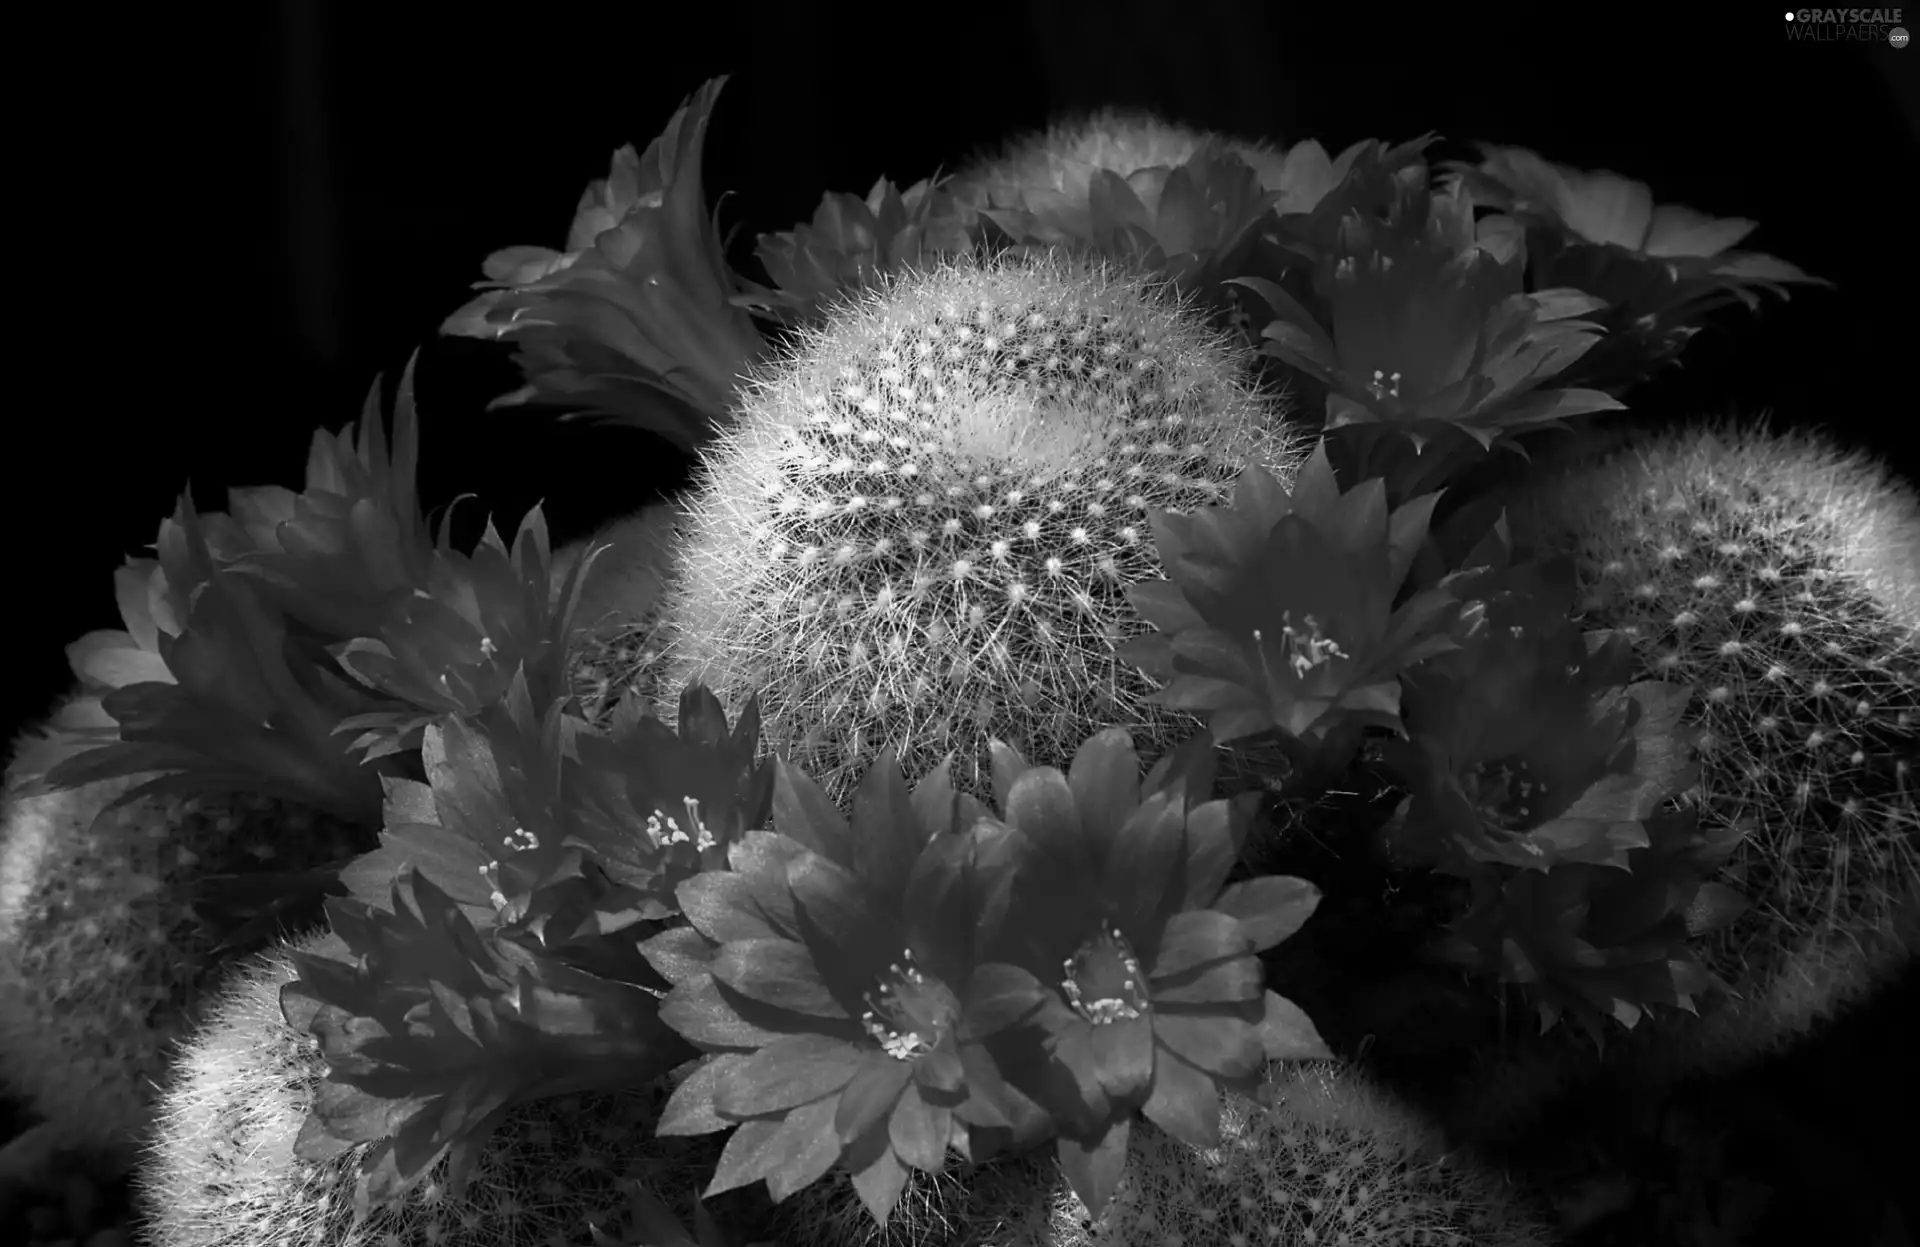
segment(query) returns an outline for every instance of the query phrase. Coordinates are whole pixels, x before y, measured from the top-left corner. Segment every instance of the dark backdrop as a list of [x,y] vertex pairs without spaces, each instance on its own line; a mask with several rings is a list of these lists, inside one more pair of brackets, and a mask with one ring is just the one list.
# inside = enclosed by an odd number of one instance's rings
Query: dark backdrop
[[1778,13],[1708,21],[1631,8],[1544,20],[1489,4],[1418,10],[1237,0],[1034,0],[1029,6],[478,5],[298,3],[165,7],[161,17],[78,9],[20,32],[20,53],[45,71],[21,108],[15,199],[39,219],[13,255],[15,318],[25,329],[5,460],[27,593],[11,615],[21,652],[9,689],[10,720],[37,713],[66,683],[60,647],[86,629],[114,625],[111,570],[146,543],[189,483],[201,507],[221,508],[228,484],[298,483],[310,430],[354,418],[371,379],[422,349],[423,493],[434,507],[467,490],[465,539],[490,509],[506,532],[537,499],[566,538],[682,480],[686,465],[647,435],[482,408],[516,381],[503,348],[433,338],[493,248],[563,241],[576,197],[621,142],[647,143],[685,95],[713,73],[732,73],[710,131],[705,177],[746,265],[754,235],[808,216],[823,189],[864,191],[880,173],[910,182],[1069,106],[1149,104],[1192,124],[1339,148],[1363,137],[1492,139],[1651,181],[1659,197],[1762,221],[1751,243],[1840,283],[1697,338],[1684,369],[1646,390],[1639,411],[1779,410],[1797,423],[1826,423],[1913,468],[1912,315],[1917,51],[1786,42]]

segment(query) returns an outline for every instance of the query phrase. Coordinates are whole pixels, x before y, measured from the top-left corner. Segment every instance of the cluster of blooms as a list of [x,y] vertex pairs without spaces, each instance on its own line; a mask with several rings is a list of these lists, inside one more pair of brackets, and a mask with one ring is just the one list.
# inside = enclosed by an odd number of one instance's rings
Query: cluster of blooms
[[[951,180],[828,198],[812,222],[761,240],[768,287],[728,271],[697,174],[717,81],[693,96],[643,155],[627,147],[584,196],[565,252],[516,247],[488,259],[485,289],[445,330],[514,342],[527,384],[502,402],[549,402],[645,426],[706,453],[712,492],[737,492],[680,567],[679,705],[649,709],[635,696],[592,723],[568,683],[588,554],[559,582],[537,510],[508,549],[492,531],[471,557],[430,541],[413,499],[414,418],[404,386],[391,458],[371,407],[358,445],[318,439],[306,494],[237,494],[233,516],[177,515],[153,560],[122,576],[129,629],[78,646],[75,661],[154,673],[104,696],[117,728],[48,774],[54,786],[161,770],[176,787],[252,784],[365,819],[380,845],[336,866],[327,914],[345,958],[293,951],[285,1015],[326,1057],[299,1154],[314,1162],[357,1147],[361,1201],[395,1201],[434,1171],[455,1189],[502,1110],[552,1096],[621,1091],[695,1060],[657,1123],[660,1136],[732,1132],[707,1193],[761,1182],[780,1201],[840,1168],[882,1224],[914,1174],[1050,1142],[1076,1200],[1097,1216],[1119,1188],[1136,1127],[1217,1150],[1224,1092],[1253,1093],[1271,1063],[1330,1056],[1312,1020],[1267,982],[1266,957],[1314,914],[1316,886],[1240,864],[1263,795],[1220,795],[1219,751],[1277,750],[1270,788],[1296,795],[1369,755],[1393,772],[1402,798],[1378,837],[1395,861],[1462,877],[1472,896],[1437,946],[1454,964],[1527,989],[1544,1022],[1634,1026],[1651,1007],[1691,1008],[1714,984],[1687,941],[1738,913],[1740,899],[1713,878],[1739,841],[1676,800],[1698,781],[1686,686],[1636,678],[1630,637],[1577,623],[1571,561],[1537,556],[1492,493],[1450,489],[1533,435],[1606,410],[1720,303],[1810,279],[1775,259],[1727,250],[1751,227],[1652,204],[1641,187],[1502,148],[1434,176],[1423,140],[1329,153],[1161,134],[1015,159]],[[868,732],[832,737],[827,786],[792,757],[822,700],[800,682],[853,679],[891,652],[846,625],[867,562],[924,556],[939,540],[906,530],[973,485],[1099,511],[1132,555],[1105,605],[1135,619],[1098,635],[1106,663],[1146,678],[1157,759],[1143,771],[1132,732],[1095,721],[985,751],[904,772],[882,703],[968,657],[964,611],[888,674]],[[1002,441],[1033,457],[1034,486],[986,474],[889,509],[808,500],[808,477],[886,476],[900,466],[865,454],[982,464]],[[1312,456],[1288,458],[1240,368],[1256,353],[1325,400]],[[738,572],[777,547],[804,635],[745,598]],[[1080,453],[1096,473],[1168,458],[1165,491],[1082,488]],[[999,504],[975,500],[940,532],[1004,562],[1011,544],[975,534]],[[888,574],[933,596],[933,576],[890,562]],[[754,644],[717,634],[729,615],[754,620]],[[712,692],[700,677],[724,657],[735,676]],[[771,637],[796,661],[754,666]],[[863,524],[837,556],[823,532]],[[975,561],[949,557],[960,594]]]

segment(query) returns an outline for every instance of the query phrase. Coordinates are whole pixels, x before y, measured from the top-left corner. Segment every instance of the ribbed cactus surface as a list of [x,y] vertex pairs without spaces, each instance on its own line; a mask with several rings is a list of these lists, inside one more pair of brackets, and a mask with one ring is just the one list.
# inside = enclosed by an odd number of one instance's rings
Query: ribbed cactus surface
[[1691,1061],[1724,1064],[1782,1045],[1870,988],[1911,955],[1920,934],[1920,814],[1915,811],[1915,765],[1920,762],[1920,499],[1872,459],[1812,432],[1778,435],[1710,421],[1650,435],[1595,467],[1536,487],[1527,502],[1549,547],[1576,553],[1586,622],[1631,635],[1646,677],[1688,682],[1696,689],[1688,721],[1706,729],[1702,782],[1689,798],[1708,822],[1749,828],[1728,873],[1755,904],[1731,926],[1705,940],[1707,960],[1741,995],[1710,1010],[1707,1026],[1685,1028]]
[[730,702],[761,691],[767,738],[840,798],[884,744],[895,743],[910,774],[955,751],[955,783],[980,791],[989,737],[1004,738],[1038,764],[1064,765],[1086,735],[1114,723],[1134,730],[1148,756],[1195,728],[1188,718],[1145,703],[1152,686],[1112,651],[1142,627],[1123,590],[1160,572],[1147,512],[1222,503],[1242,467],[1255,462],[1289,483],[1305,451],[1275,404],[1244,379],[1245,357],[1195,315],[1136,276],[1076,261],[1007,259],[905,274],[829,314],[745,392],[731,426],[704,455],[700,485],[690,498],[666,609],[671,685],[699,676]]

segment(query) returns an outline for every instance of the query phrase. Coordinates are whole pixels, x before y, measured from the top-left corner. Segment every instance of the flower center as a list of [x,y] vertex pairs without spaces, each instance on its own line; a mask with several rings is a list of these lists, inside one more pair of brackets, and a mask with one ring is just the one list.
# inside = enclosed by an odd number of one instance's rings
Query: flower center
[[[1279,643],[1286,655],[1285,662],[1293,671],[1296,679],[1304,679],[1313,668],[1335,658],[1350,658],[1333,639],[1324,637],[1319,620],[1311,614],[1305,615],[1301,626],[1297,629],[1292,623],[1290,610],[1282,613],[1282,638]],[[1252,636],[1264,670],[1266,666],[1263,630],[1253,629]]]
[[883,1050],[896,1060],[911,1060],[935,1050],[951,1029],[961,1010],[953,992],[941,980],[925,975],[915,964],[911,950],[903,950],[902,960],[889,966],[887,975],[864,998],[869,1007],[860,1017],[865,1030],[879,1042]]
[[684,797],[682,802],[690,832],[673,817],[664,815],[662,811],[656,809],[647,819],[646,832],[656,848],[673,844],[693,842],[697,850],[703,852],[715,846],[716,839],[700,820],[698,798]]
[[1524,758],[1512,757],[1478,764],[1463,777],[1463,788],[1466,796],[1478,809],[1485,820],[1506,831],[1525,831],[1537,824],[1533,809],[1538,801],[1546,796],[1547,784],[1531,779],[1531,768]]
[[1121,931],[1110,923],[1063,963],[1064,976],[1061,986],[1071,1006],[1088,1021],[1098,1025],[1139,1017],[1150,1008],[1141,965]]

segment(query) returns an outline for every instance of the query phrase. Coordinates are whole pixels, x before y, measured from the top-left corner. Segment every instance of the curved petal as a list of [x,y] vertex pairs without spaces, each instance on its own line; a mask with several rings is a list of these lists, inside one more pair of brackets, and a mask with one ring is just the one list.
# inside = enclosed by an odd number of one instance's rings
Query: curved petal
[[662,1021],[694,1045],[709,1048],[757,1048],[780,1038],[782,1034],[745,1021],[720,993],[720,987],[710,975],[703,975],[676,986],[662,999],[659,1014]]
[[1149,983],[1172,978],[1221,961],[1252,955],[1256,950],[1250,935],[1238,919],[1228,914],[1208,909],[1183,911],[1172,916],[1164,927],[1159,945],[1148,963]]
[[896,1101],[889,1122],[889,1136],[895,1155],[908,1166],[935,1174],[943,1168],[952,1127],[952,1114],[949,1109],[930,1104],[921,1096],[917,1087],[909,1084]]
[[1144,1099],[1152,1084],[1155,1046],[1153,1030],[1149,1015],[1138,1016],[1089,1027],[1089,1044],[1095,1076],[1106,1095],[1117,1104],[1131,1106]]
[[1058,995],[1023,968],[1006,963],[989,963],[976,968],[971,978],[963,1008],[961,1032],[966,1039],[980,1039],[1031,1019],[1050,999],[1056,1001]]
[[1130,734],[1121,728],[1109,728],[1087,739],[1077,750],[1068,773],[1068,783],[1085,833],[1097,841],[1115,836],[1140,804],[1140,766]]
[[1011,786],[1006,801],[1006,818],[1028,841],[1036,855],[1046,862],[1045,871],[1079,871],[1091,876],[1095,865],[1071,789],[1064,775],[1053,767],[1036,767],[1020,775]]
[[1207,964],[1151,984],[1150,991],[1155,1006],[1240,1004],[1261,999],[1264,988],[1264,968],[1257,957],[1249,954]]
[[1220,1105],[1218,1089],[1208,1076],[1162,1047],[1157,1055],[1153,1090],[1141,1110],[1146,1117],[1171,1135],[1196,1147],[1211,1149],[1221,1145],[1219,1125]]
[[1156,793],[1141,804],[1098,851],[1104,863],[1099,891],[1114,920],[1141,952],[1150,950],[1150,930],[1164,914],[1177,909],[1185,893],[1186,833],[1187,816],[1177,795]]
[[717,1113],[736,1118],[756,1117],[792,1109],[840,1091],[870,1061],[885,1058],[824,1035],[804,1034],[780,1038],[739,1062],[731,1065],[716,1084],[713,1103]]
[[1180,1013],[1155,1010],[1153,1017],[1154,1032],[1161,1044],[1176,1055],[1204,1072],[1229,1079],[1250,1077],[1262,1068],[1265,1053],[1257,1023],[1222,1012]]
[[1231,885],[1213,902],[1212,909],[1236,917],[1258,951],[1271,948],[1297,932],[1316,910],[1321,897],[1321,891],[1308,881],[1286,876],[1262,876]]
[[834,1120],[834,1128],[844,1146],[865,1135],[876,1124],[886,1119],[907,1085],[912,1073],[911,1063],[883,1056],[864,1066],[841,1091],[839,1105]]
[[822,980],[807,946],[793,941],[756,939],[732,942],[722,947],[713,959],[712,978],[753,1001],[808,1017],[844,1020],[849,1016]]

